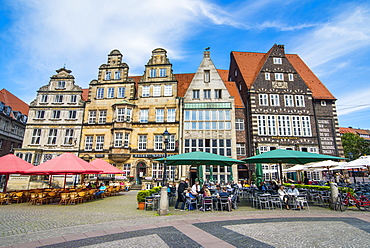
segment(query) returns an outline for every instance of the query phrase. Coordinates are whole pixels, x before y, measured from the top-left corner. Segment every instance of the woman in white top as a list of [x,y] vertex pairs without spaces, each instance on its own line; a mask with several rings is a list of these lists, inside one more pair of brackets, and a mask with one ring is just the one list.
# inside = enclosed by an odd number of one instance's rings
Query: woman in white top
[[289,209],[288,201],[289,199],[288,193],[286,191],[284,186],[282,185],[281,185],[278,190],[279,198],[280,196],[281,201],[283,201],[286,207],[286,209]]

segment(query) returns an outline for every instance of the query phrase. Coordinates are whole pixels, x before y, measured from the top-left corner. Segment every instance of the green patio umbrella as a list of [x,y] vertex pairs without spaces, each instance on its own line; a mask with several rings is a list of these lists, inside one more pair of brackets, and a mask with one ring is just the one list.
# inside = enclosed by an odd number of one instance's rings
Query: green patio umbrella
[[[211,165],[230,166],[234,164],[244,164],[245,162],[231,158],[215,154],[205,152],[197,151],[195,152],[185,153],[171,156],[164,158],[155,159],[154,161],[157,161],[162,163],[166,160],[167,165],[191,165],[199,167],[202,165]],[[199,169],[197,168],[198,169],[198,173],[199,173]]]
[[[257,186],[260,185],[261,182],[263,182],[263,171],[262,164],[260,163],[256,163],[256,184]],[[258,147],[256,150],[256,155],[259,155],[260,153]]]
[[213,167],[211,164],[210,169],[210,182],[211,182],[215,181],[213,179]]
[[305,152],[290,150],[277,149],[272,151],[267,152],[244,159],[242,160],[248,163],[275,163],[279,164],[280,178],[281,182],[283,180],[282,171],[282,163],[295,164],[305,164],[307,163],[328,160],[342,160],[346,158],[325,155],[313,153]]

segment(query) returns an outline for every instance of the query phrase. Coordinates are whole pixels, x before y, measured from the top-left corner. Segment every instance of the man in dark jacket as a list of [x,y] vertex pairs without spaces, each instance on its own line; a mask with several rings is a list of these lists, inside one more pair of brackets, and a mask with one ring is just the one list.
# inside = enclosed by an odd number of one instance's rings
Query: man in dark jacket
[[181,211],[184,211],[185,203],[185,199],[183,195],[183,194],[188,187],[189,187],[188,184],[189,180],[187,179],[184,180],[186,181],[181,181],[178,187],[178,195],[177,200],[175,206],[175,210],[178,210],[178,206],[180,202],[182,202],[181,209]]

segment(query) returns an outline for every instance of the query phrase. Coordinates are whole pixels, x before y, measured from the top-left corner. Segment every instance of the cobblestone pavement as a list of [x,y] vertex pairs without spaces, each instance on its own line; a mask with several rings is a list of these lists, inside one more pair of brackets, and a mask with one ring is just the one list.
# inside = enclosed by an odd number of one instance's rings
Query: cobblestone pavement
[[131,191],[118,196],[110,197],[82,204],[69,206],[49,205],[36,206],[25,203],[0,206],[0,243],[1,247],[106,247],[324,247],[368,247],[370,243],[370,212],[366,212],[355,209],[350,209],[345,212],[336,212],[323,207],[311,206],[311,211],[277,210],[256,210],[247,205],[242,201],[238,209],[231,212],[223,212],[175,211],[171,206],[169,216],[159,216],[153,211],[143,211],[137,210],[136,191]]

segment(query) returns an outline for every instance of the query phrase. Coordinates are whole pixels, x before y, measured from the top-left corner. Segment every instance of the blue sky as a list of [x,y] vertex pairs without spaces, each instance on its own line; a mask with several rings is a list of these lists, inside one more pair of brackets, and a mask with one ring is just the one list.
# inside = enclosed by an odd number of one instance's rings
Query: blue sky
[[76,79],[76,84],[84,88],[88,87],[89,82],[97,77],[98,67],[106,62],[108,53],[114,49],[119,49],[124,55],[124,61],[130,66],[130,75],[141,75],[153,49],[161,47],[166,49],[175,73],[195,72],[201,61],[204,47],[211,47],[211,57],[218,69],[228,69],[230,51],[266,52],[275,44],[284,44],[286,53],[298,54],[336,97],[340,126],[370,129],[370,1],[324,0],[260,0],[256,1],[186,0],[179,1],[169,0],[103,0],[0,0],[0,88],[5,88],[29,104],[35,97],[38,89],[49,82],[50,76],[55,75],[55,70],[65,66],[71,70]]

